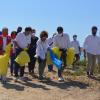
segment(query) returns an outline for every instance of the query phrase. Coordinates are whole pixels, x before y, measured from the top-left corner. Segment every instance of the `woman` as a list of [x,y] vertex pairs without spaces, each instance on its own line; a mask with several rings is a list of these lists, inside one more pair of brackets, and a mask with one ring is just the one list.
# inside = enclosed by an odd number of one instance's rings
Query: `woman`
[[37,41],[36,55],[38,59],[39,67],[38,66],[39,74],[39,78],[41,81],[44,77],[43,76],[46,65],[46,56],[48,48],[48,46],[49,48],[47,39],[48,37],[48,33],[46,31],[42,31],[40,34],[40,38],[38,42]]

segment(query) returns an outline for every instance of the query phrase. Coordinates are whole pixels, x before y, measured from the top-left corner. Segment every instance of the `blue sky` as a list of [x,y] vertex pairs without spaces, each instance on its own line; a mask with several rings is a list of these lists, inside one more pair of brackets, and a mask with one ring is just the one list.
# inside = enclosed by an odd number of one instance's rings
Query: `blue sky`
[[81,44],[81,46],[83,42],[85,37],[89,34],[91,34],[91,32],[90,30],[92,25],[94,25],[98,26],[99,29],[100,27],[100,5],[100,0],[0,0],[0,29],[2,29],[2,27],[6,26],[10,29],[9,34],[12,30],[16,30],[17,26],[22,26],[23,28],[26,26],[31,26],[37,30],[37,35],[39,35],[40,31],[45,30],[46,30],[49,32],[49,36],[52,36],[52,33],[56,32],[57,25],[58,26],[63,26],[64,28],[64,32],[69,34],[72,40],[72,35],[75,34],[79,35],[78,36],[78,38]]

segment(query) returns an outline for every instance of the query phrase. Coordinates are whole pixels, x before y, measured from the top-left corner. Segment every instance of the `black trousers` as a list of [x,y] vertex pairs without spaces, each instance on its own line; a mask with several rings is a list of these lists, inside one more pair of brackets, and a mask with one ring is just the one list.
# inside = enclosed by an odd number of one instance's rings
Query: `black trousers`
[[73,67],[75,67],[76,63],[80,60],[80,55],[79,54],[75,54],[75,59],[73,63]]
[[[24,72],[25,66],[21,66],[16,62],[14,60],[15,65],[14,70],[15,77],[19,77],[17,76],[23,77],[24,76]],[[20,48],[16,48],[16,51],[15,56],[17,57],[19,55],[21,51],[22,51],[24,50]],[[19,74],[20,71],[20,76]]]
[[29,74],[30,73],[32,73],[30,72],[34,73],[34,70],[36,62],[36,58],[32,58],[34,59],[31,59],[30,63],[28,63]]
[[66,50],[62,49],[58,49],[61,51],[61,57],[60,58],[63,63],[64,61],[64,67],[62,64],[62,68],[59,70],[58,71],[58,77],[61,77],[62,76],[62,72],[64,68],[65,68],[67,64],[66,59],[67,53],[66,55]]
[[[17,76],[23,77],[24,75],[24,71],[25,67],[23,66],[24,67],[20,66],[19,65],[19,64],[15,62],[15,68],[14,69],[15,77],[19,77]],[[20,75],[19,73],[20,71]]]
[[60,48],[61,53],[61,57],[59,58],[64,62],[64,66],[65,68],[67,64],[66,59],[67,54],[66,53],[67,50],[61,49]]

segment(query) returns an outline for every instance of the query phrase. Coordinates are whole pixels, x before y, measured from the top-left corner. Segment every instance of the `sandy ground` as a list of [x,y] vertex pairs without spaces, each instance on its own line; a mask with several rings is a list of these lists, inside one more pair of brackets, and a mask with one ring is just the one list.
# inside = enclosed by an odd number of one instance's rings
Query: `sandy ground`
[[28,76],[26,73],[26,77],[28,77],[27,81],[25,82],[19,80],[16,84],[13,80],[13,77],[10,77],[9,79],[9,73],[8,76],[8,80],[7,84],[3,85],[0,82],[0,100],[100,100],[100,77],[96,77],[92,79],[90,79],[85,76],[75,77],[77,76],[65,76],[65,82],[58,82],[55,74],[51,74],[46,73],[48,77],[52,77],[52,81],[48,79],[47,79],[43,81],[39,81],[38,79],[31,76]]

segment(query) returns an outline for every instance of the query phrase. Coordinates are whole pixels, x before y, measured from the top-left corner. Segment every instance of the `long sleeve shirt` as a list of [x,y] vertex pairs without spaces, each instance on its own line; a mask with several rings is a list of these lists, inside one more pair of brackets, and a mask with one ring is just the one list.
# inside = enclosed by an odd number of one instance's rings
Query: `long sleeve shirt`
[[62,34],[64,35],[58,34],[54,37],[53,41],[53,45],[54,47],[58,47],[60,49],[66,49],[70,47],[70,40],[68,34]]
[[89,53],[95,55],[100,55],[100,37],[98,36],[89,35],[85,40],[84,45],[85,46],[83,46],[87,53]]
[[46,58],[46,54],[49,46],[48,45],[48,41],[46,40],[47,41],[43,41],[39,40],[37,43],[36,54],[37,56],[44,60]]

